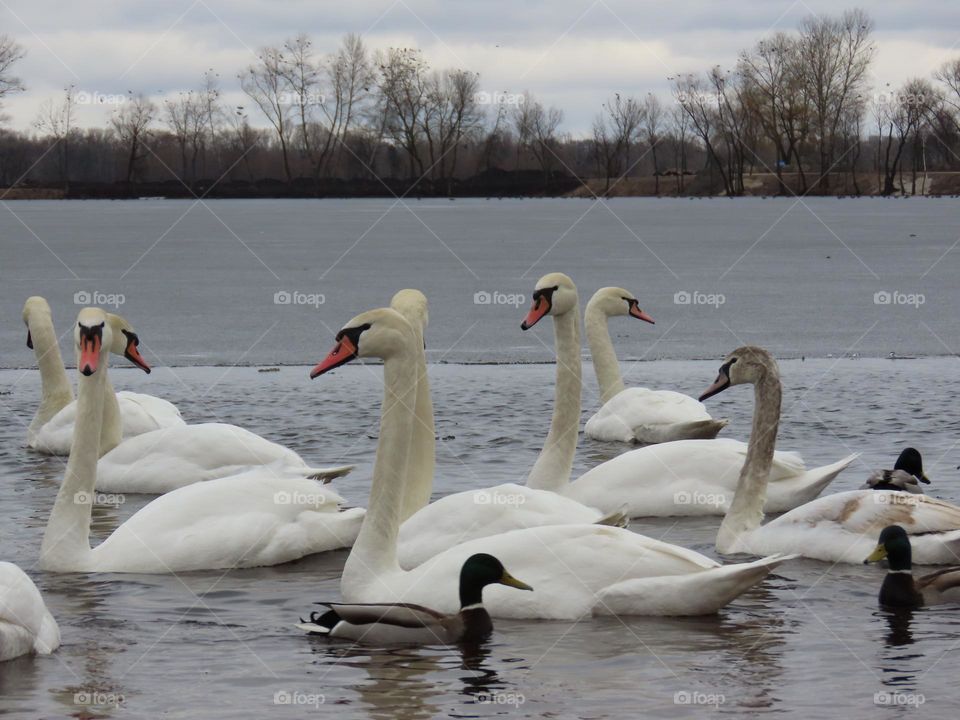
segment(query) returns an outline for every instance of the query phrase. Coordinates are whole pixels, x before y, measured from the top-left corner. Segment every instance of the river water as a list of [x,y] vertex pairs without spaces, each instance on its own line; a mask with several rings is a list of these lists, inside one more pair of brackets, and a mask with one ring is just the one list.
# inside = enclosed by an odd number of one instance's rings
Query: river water
[[[323,277],[327,267],[391,204],[385,201],[209,203],[252,252],[203,206],[196,206],[121,281],[120,276],[189,203],[8,203],[37,235],[35,239],[11,213],[0,214],[0,366],[0,508],[0,555],[30,572],[60,623],[64,645],[52,656],[0,664],[0,715],[7,717],[314,717],[572,717],[577,718],[743,716],[904,717],[919,703],[922,717],[955,717],[960,614],[946,606],[897,617],[876,608],[881,568],[795,561],[713,618],[585,618],[578,623],[499,621],[492,641],[474,655],[447,648],[363,649],[302,636],[291,626],[317,600],[335,600],[345,553],[327,554],[272,568],[162,576],[46,574],[35,567],[44,525],[64,470],[63,459],[36,456],[21,446],[39,395],[39,378],[24,342],[19,306],[30,293],[48,296],[62,331],[69,329],[76,291],[123,294],[122,312],[135,324],[157,369],[151,376],[118,366],[111,370],[116,387],[152,393],[176,402],[188,421],[232,421],[295,449],[312,463],[354,462],[358,468],[337,487],[352,504],[365,505],[376,444],[382,369],[350,365],[311,383],[307,369],[331,348],[335,330],[358,311],[386,303],[400,286],[421,287],[431,299],[430,364],[439,438],[435,496],[524,478],[545,436],[552,402],[552,366],[472,363],[549,360],[552,341],[548,325],[521,335],[522,307],[474,303],[473,293],[527,294],[540,273],[562,268],[579,281],[583,297],[604,283],[633,288],[657,327],[620,319],[613,338],[623,362],[627,383],[698,393],[714,379],[720,356],[742,342],[761,342],[783,358],[784,410],[778,447],[800,451],[812,467],[858,451],[864,455],[827,492],[856,488],[873,467],[888,467],[907,443],[921,449],[934,495],[960,503],[956,359],[948,348],[957,336],[956,297],[952,202],[819,200],[807,203],[878,276],[878,281],[805,207],[797,205],[721,281],[719,277],[790,205],[781,201],[622,201],[609,205],[653,249],[649,253],[606,208],[581,201],[409,202],[440,240],[404,207],[397,206]],[[712,555],[717,518],[634,520],[631,529]],[[732,419],[725,436],[747,437],[753,394],[736,387],[711,401],[712,414]],[[130,495],[118,506],[94,510],[94,542],[150,499]],[[623,450],[581,439],[575,475]],[[873,304],[873,293],[884,290],[925,295],[923,304]],[[273,304],[273,294],[282,291],[325,294],[317,305]],[[672,302],[683,290],[726,295],[716,307]],[[584,418],[597,407],[590,365],[585,368]],[[537,258],[586,210],[588,214],[538,263]],[[889,352],[928,357],[895,361],[881,358]],[[246,365],[290,365],[268,374]],[[444,242],[480,277],[475,280]]]

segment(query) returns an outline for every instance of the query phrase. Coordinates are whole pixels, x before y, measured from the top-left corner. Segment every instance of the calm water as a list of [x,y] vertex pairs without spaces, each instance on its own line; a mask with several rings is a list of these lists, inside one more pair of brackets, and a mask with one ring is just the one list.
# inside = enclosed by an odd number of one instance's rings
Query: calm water
[[[48,296],[59,328],[70,329],[76,292],[113,294],[140,333],[155,374],[115,368],[116,387],[154,393],[177,403],[189,421],[232,421],[292,447],[314,462],[353,462],[359,468],[337,486],[354,505],[366,503],[382,388],[380,367],[349,366],[311,383],[305,367],[326,355],[338,327],[359,311],[383,304],[401,287],[420,287],[431,297],[430,351],[439,441],[436,495],[523,478],[540,448],[552,402],[552,366],[467,364],[551,359],[549,327],[520,333],[523,310],[512,305],[545,272],[564,269],[579,283],[583,300],[599,286],[619,283],[635,291],[657,326],[621,320],[612,327],[620,356],[654,361],[624,364],[627,382],[699,393],[715,376],[718,357],[743,342],[760,342],[786,359],[781,448],[799,450],[811,466],[860,450],[864,458],[837,480],[832,490],[854,489],[873,466],[889,466],[905,443],[921,449],[936,495],[960,503],[960,421],[952,404],[960,389],[955,347],[960,336],[956,204],[948,200],[817,200],[800,205],[778,200],[616,200],[606,206],[580,201],[409,201],[410,209],[385,201],[154,202],[8,203],[0,211],[0,368],[30,367],[20,315],[25,296]],[[35,370],[0,369],[0,557],[20,564],[35,578],[61,625],[64,644],[55,655],[0,664],[0,715],[16,718],[59,717],[308,717],[333,711],[343,717],[670,717],[774,713],[799,718],[842,712],[849,718],[901,717],[912,709],[876,705],[876,692],[923,700],[922,717],[956,717],[955,674],[960,648],[960,612],[949,606],[893,618],[875,607],[882,569],[796,561],[715,617],[692,619],[586,619],[576,624],[500,621],[493,641],[474,657],[452,649],[361,650],[304,637],[290,627],[314,600],[336,599],[344,553],[317,556],[276,568],[170,576],[48,575],[34,569],[43,529],[63,471],[63,460],[30,454],[20,446],[40,393]],[[632,529],[711,554],[717,519],[634,521]],[[736,388],[712,401],[713,414],[732,418],[727,436],[744,438],[748,432],[752,393]],[[95,510],[95,538],[103,538],[149,499],[129,495],[120,507]],[[577,474],[620,450],[584,440],[577,456]],[[583,413],[594,410],[597,394],[588,365]],[[477,292],[499,292],[501,304],[475,304]],[[893,362],[877,358],[892,352],[922,359]],[[244,365],[292,365],[269,374]],[[897,293],[890,304],[874,303],[875,292]],[[673,301],[677,292],[698,293],[688,305]],[[104,704],[76,706],[84,694]],[[698,304],[712,293],[724,303]],[[302,294],[275,304],[281,292]],[[288,696],[301,705],[275,704]]]
[[[0,536],[3,555],[31,571],[60,622],[65,645],[52,657],[23,659],[0,665],[1,706],[10,717],[56,717],[75,712],[75,693],[124,696],[119,709],[100,708],[102,716],[154,718],[162,707],[172,717],[312,717],[313,708],[274,706],[277,692],[324,696],[318,712],[336,711],[339,717],[490,717],[503,715],[608,718],[631,716],[670,717],[712,714],[713,707],[675,705],[675,693],[719,702],[719,712],[736,717],[767,712],[802,718],[843,707],[848,718],[899,717],[902,710],[876,706],[875,692],[900,692],[924,697],[923,717],[955,717],[960,615],[955,607],[921,611],[905,622],[878,611],[874,598],[883,574],[879,568],[797,561],[714,617],[691,619],[585,619],[578,623],[500,621],[493,642],[477,657],[463,658],[456,649],[370,650],[305,638],[290,626],[312,601],[337,598],[342,552],[273,568],[167,576],[49,575],[33,569],[46,518],[64,468],[60,459],[31,456],[19,446],[39,390],[35,372],[0,371],[8,422],[0,426],[0,499],[6,515]],[[781,365],[786,388],[780,447],[801,450],[810,465],[831,461],[854,449],[865,457],[836,481],[835,490],[854,488],[874,464],[889,464],[901,445],[911,441],[923,451],[936,494],[960,502],[956,417],[950,401],[959,392],[956,360],[946,358],[896,362],[878,359],[786,361]],[[358,469],[338,487],[353,503],[364,504],[369,488],[382,374],[378,367],[349,366],[311,383],[303,366],[262,374],[251,368],[163,368],[151,376],[117,371],[116,385],[157,393],[178,403],[188,419],[234,421],[294,447],[310,460],[357,463]],[[551,408],[552,368],[545,366],[431,366],[437,408],[438,494],[521,478],[534,460]],[[716,362],[678,361],[634,364],[627,379],[696,392],[714,379]],[[631,528],[712,554],[714,520],[636,521]],[[737,387],[716,399],[716,414],[731,417],[730,435],[741,437],[748,431],[752,394]],[[97,509],[94,534],[102,538],[145,501],[131,495],[119,509]],[[608,456],[609,448],[585,442],[577,455],[577,473]],[[584,395],[591,408],[596,396],[591,381]],[[485,703],[489,697],[522,705]]]
[[[69,328],[77,310],[73,298],[117,299],[144,339],[146,355],[165,365],[309,364],[338,326],[361,310],[385,304],[399,287],[421,287],[431,300],[433,358],[461,362],[551,359],[544,339],[520,332],[521,313],[510,301],[529,298],[536,279],[546,272],[563,269],[579,284],[583,302],[600,286],[621,285],[633,291],[658,324],[654,327],[620,319],[614,328],[621,357],[688,359],[718,357],[743,342],[760,342],[781,356],[826,356],[857,352],[864,356],[952,354],[960,350],[960,306],[958,227],[955,200],[819,199],[805,201],[749,199],[617,199],[603,205],[580,199],[411,201],[405,206],[388,200],[268,201],[4,202],[0,217],[0,367],[26,367],[33,361],[23,344],[20,313],[25,297],[41,292],[50,299],[58,327]],[[489,293],[490,305],[475,305],[476,293]],[[890,304],[874,304],[877,293],[889,293]]]

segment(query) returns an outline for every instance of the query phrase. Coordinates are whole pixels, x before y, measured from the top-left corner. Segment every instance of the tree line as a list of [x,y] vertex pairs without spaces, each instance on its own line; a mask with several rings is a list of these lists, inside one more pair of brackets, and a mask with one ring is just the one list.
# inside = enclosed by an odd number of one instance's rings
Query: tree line
[[[306,33],[266,49],[234,78],[248,102],[230,107],[222,99],[223,78],[210,68],[194,88],[163,99],[129,93],[113,97],[68,85],[61,96],[44,101],[30,131],[0,128],[0,185],[58,187],[69,195],[141,193],[147,187],[174,194],[248,190],[251,194],[477,194],[566,192],[590,178],[596,193],[612,192],[618,185],[652,193],[745,194],[763,177],[776,178],[772,190],[779,193],[929,193],[928,172],[960,171],[960,58],[948,62],[929,76],[910,79],[899,87],[870,87],[869,74],[877,50],[872,41],[873,21],[860,9],[833,16],[810,16],[793,32],[775,32],[740,53],[734,65],[670,77],[671,97],[612,95],[599,109],[588,134],[579,137],[563,130],[564,112],[529,93],[485,89],[478,74],[463,68],[433,69],[417,48],[370,49],[359,35],[347,34],[333,53],[319,53]],[[13,38],[0,35],[0,99],[26,89],[14,68],[25,52]],[[107,122],[100,128],[77,127],[77,107],[90,104],[104,107]]]

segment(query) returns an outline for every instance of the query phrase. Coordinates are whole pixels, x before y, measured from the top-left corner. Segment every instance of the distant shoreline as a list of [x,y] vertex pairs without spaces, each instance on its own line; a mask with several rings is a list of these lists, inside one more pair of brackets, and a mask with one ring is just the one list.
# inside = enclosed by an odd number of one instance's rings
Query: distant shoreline
[[[73,183],[68,192],[61,188],[22,185],[0,189],[0,200],[78,200],[101,199],[119,200],[204,199],[334,199],[505,198],[694,197],[727,197],[724,193],[714,191],[715,183],[708,172],[680,174],[669,171],[659,176],[580,180],[569,176],[556,174],[545,181],[540,173],[489,171],[480,175],[443,184],[395,179],[321,180],[298,178],[291,185],[272,179],[243,182],[200,181],[189,187],[177,181],[134,183]],[[831,175],[830,184],[835,192],[821,193],[808,185],[804,190],[804,179],[795,173],[783,173],[782,182],[773,172],[745,175],[743,197],[883,197],[880,180],[875,173],[858,173],[856,181],[848,174]],[[908,172],[903,175],[902,185],[891,197],[960,197],[960,172],[931,172],[914,178]],[[814,175],[805,180],[816,183]]]

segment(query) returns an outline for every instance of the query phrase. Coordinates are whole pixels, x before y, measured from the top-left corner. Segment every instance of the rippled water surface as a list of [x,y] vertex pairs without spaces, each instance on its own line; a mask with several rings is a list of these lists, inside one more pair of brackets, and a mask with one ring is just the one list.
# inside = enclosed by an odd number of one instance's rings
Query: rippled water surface
[[[20,445],[40,392],[36,371],[0,370],[4,422],[0,427],[0,547],[3,558],[19,563],[36,579],[61,627],[64,645],[52,657],[20,659],[0,665],[0,713],[15,718],[82,716],[157,718],[311,717],[321,713],[345,718],[522,717],[595,718],[704,716],[719,712],[734,718],[767,713],[791,717],[901,718],[908,709],[876,705],[877,692],[925,701],[919,717],[956,717],[956,668],[960,649],[960,611],[946,606],[899,618],[877,610],[875,597],[884,572],[880,568],[795,561],[714,617],[690,619],[634,618],[583,619],[578,623],[499,621],[491,643],[466,657],[458,649],[362,649],[305,637],[291,626],[314,600],[336,599],[344,552],[324,555],[273,568],[167,576],[46,574],[35,568],[42,531],[63,471],[63,461],[29,454]],[[840,476],[831,490],[853,489],[876,464],[888,466],[905,442],[922,449],[935,494],[958,502],[957,362],[953,357],[907,361],[832,359],[782,361],[785,395],[779,447],[801,451],[809,465],[829,462],[853,450],[863,459]],[[262,374],[254,368],[160,368],[151,377],[119,368],[112,374],[117,387],[155,393],[176,402],[190,421],[233,421],[291,446],[313,462],[356,462],[357,470],[337,486],[354,504],[365,505],[376,439],[382,372],[377,366],[347,366],[311,383],[303,366]],[[436,495],[522,478],[532,463],[546,430],[552,399],[552,366],[431,366],[439,434]],[[698,392],[715,378],[716,361],[659,361],[627,365],[627,382]],[[710,554],[717,520],[635,521],[630,528]],[[735,387],[712,402],[715,415],[730,417],[729,437],[746,436],[753,393]],[[95,510],[94,534],[102,539],[148,499],[129,495],[121,507]],[[620,449],[582,441],[574,472],[585,470]],[[583,412],[593,409],[597,394],[587,365]],[[77,707],[87,697],[107,704]],[[275,704],[287,697],[305,705]]]
[[946,355],[960,351],[960,301],[957,202],[949,199],[671,199],[627,198],[598,203],[580,199],[416,201],[370,200],[274,201],[7,201],[0,217],[0,368],[30,365],[18,318],[25,297],[39,292],[49,297],[60,332],[70,327],[80,301],[119,301],[141,336],[146,357],[164,365],[310,364],[335,330],[360,311],[385,304],[399,287],[417,287],[431,297],[431,349],[450,362],[550,360],[549,340],[520,332],[517,302],[528,301],[536,279],[550,271],[563,270],[577,282],[583,303],[599,286],[618,285],[633,291],[658,324],[653,327],[621,319],[612,325],[621,357],[689,359],[718,358],[738,344],[758,342],[782,356]]

